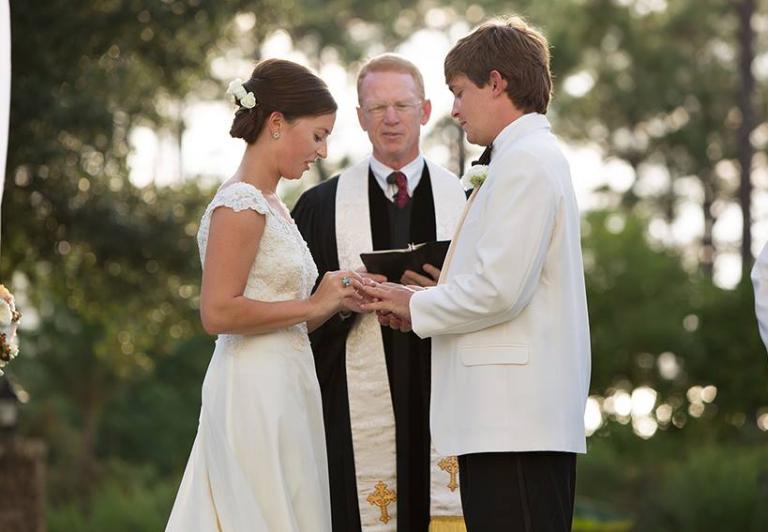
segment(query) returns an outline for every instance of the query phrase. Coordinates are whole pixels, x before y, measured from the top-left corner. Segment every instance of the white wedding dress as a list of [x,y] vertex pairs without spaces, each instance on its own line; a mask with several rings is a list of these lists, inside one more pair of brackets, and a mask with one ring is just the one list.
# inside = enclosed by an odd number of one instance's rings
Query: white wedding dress
[[[321,397],[305,323],[269,333],[256,335],[220,335],[203,383],[202,402],[198,431],[166,530],[172,532],[322,532],[331,530],[330,502]],[[198,234],[200,257],[205,257],[211,215],[216,208],[225,207],[238,211],[252,209],[266,216],[266,226],[244,290],[245,297],[265,301],[274,301],[307,298],[317,277],[317,270],[307,246],[295,225],[273,211],[259,190],[247,183],[239,182],[219,190],[203,215]]]

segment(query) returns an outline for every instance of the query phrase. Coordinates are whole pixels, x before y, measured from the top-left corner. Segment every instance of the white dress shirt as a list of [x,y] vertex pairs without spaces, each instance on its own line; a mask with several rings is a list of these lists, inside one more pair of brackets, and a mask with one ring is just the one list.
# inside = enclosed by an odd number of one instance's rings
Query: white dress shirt
[[387,183],[387,178],[392,172],[399,171],[403,173],[406,177],[408,186],[408,193],[411,198],[415,189],[418,185],[420,181],[424,167],[424,157],[420,153],[415,159],[398,170],[393,169],[378,160],[372,155],[370,159],[370,166],[376,180],[388,199],[393,202],[397,191],[397,185]]

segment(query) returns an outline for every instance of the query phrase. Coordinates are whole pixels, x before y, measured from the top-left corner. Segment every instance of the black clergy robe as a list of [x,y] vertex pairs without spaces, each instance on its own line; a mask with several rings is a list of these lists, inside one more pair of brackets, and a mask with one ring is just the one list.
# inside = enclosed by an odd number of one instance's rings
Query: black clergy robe
[[[399,532],[427,532],[429,525],[430,503],[430,443],[429,420],[430,376],[430,339],[422,340],[412,333],[402,333],[382,326],[382,337],[395,420],[397,468],[397,520]],[[361,530],[357,493],[346,374],[346,338],[354,321],[354,316],[345,320],[336,314],[310,335],[322,395],[328,457],[333,527],[334,532],[357,532]],[[435,209],[429,172],[425,163],[421,179],[406,209],[401,212],[388,200],[369,169],[368,197],[374,250],[388,249],[436,239]],[[338,180],[337,176],[305,192],[295,205],[292,215],[312,254],[321,277],[326,272],[340,269],[337,248],[335,203]],[[403,216],[410,217],[404,224]]]

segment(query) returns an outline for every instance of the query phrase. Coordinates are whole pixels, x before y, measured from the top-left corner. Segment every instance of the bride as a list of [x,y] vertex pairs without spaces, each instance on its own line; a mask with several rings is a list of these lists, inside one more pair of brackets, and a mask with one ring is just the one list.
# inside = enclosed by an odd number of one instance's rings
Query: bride
[[339,311],[354,307],[359,276],[353,272],[329,272],[322,278],[314,295],[310,295],[318,274],[308,248],[275,190],[281,177],[298,180],[316,159],[327,157],[327,138],[333,128],[337,106],[323,81],[301,66],[285,60],[267,60],[258,64],[248,82],[233,81],[228,92],[233,94],[238,105],[230,134],[248,143],[236,175],[221,186],[202,217],[197,238],[203,267],[201,295],[201,319],[206,332],[219,335],[204,381],[198,431],[166,530],[172,532],[331,531],[331,524],[326,455],[320,392],[307,333]]

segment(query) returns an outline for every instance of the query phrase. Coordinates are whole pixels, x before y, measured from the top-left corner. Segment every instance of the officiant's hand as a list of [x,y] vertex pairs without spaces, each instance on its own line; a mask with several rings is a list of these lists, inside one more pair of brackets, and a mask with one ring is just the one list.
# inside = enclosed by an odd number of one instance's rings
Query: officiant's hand
[[422,287],[426,287],[435,286],[440,275],[441,270],[430,264],[423,264],[422,267],[429,277],[420,274],[411,270],[406,270],[400,280],[401,285],[416,285]]
[[409,302],[414,290],[406,286],[394,283],[377,284],[372,284],[368,281],[360,287],[358,291],[369,298],[373,299],[373,301],[362,304],[362,308],[366,310],[384,311],[392,313],[397,318],[403,321],[410,322],[410,315]]
[[365,267],[361,267],[355,270],[363,279],[369,279],[378,283],[385,283],[387,280],[386,276],[380,274],[370,273],[366,271]]

